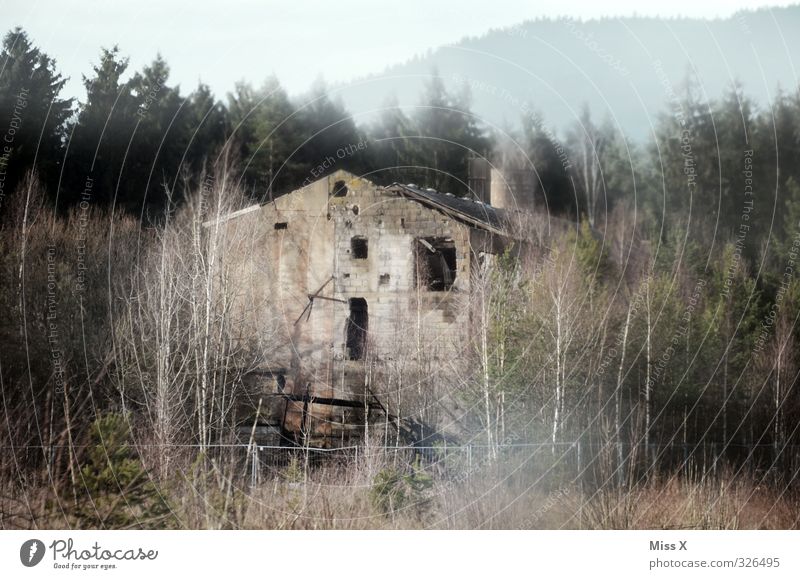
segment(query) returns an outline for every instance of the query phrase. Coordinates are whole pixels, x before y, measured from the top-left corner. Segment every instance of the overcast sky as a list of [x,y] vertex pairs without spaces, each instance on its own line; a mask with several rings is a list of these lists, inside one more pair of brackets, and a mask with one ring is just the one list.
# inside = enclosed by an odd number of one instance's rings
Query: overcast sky
[[[401,62],[434,47],[538,17],[573,16],[583,18],[639,14],[668,16],[725,17],[740,9],[758,7],[758,2],[739,0],[677,0],[644,2],[627,0],[483,0],[475,2],[460,0],[412,0],[384,2],[377,0],[340,0],[332,1],[222,0],[218,2],[157,0],[0,0],[0,22],[5,30],[21,24],[38,45],[57,60],[59,70],[71,79],[67,87],[68,96],[83,96],[80,74],[88,74],[101,48],[118,44],[123,54],[130,57],[131,69],[138,69],[160,52],[172,69],[171,83],[179,83],[186,93],[202,78],[222,98],[241,78],[257,84],[273,73],[292,94],[305,92],[318,77],[330,82],[343,82],[382,70],[388,65]],[[768,4],[776,7],[793,3],[778,0]]]

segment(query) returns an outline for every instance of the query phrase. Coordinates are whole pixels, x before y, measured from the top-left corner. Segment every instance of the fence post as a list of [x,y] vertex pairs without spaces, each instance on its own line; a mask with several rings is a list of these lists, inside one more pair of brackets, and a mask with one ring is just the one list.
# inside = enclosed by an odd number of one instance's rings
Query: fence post
[[258,464],[259,460],[258,453],[259,450],[257,445],[253,444],[251,454],[251,471],[250,484],[251,488],[256,487],[258,483],[258,479],[259,471]]

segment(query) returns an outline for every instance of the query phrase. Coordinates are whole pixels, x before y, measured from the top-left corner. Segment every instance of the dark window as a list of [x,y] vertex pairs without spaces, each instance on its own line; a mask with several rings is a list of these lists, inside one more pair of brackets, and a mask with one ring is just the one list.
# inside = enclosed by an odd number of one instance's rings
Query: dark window
[[390,274],[381,274],[379,278],[379,285],[388,285],[388,284],[390,280]]
[[353,360],[360,360],[364,358],[366,347],[366,341],[368,326],[368,309],[366,300],[362,298],[351,298],[349,301],[349,307],[350,313],[347,321],[346,330],[346,347],[348,359]]
[[358,236],[360,237],[353,237],[351,240],[351,252],[353,259],[367,259],[368,255],[368,242],[367,238]]
[[288,223],[286,222],[279,222],[274,224],[274,229],[277,230],[284,230],[288,229]]
[[348,194],[348,189],[344,181],[336,181],[333,188],[333,197],[344,197]]
[[417,286],[432,291],[446,291],[452,288],[456,275],[457,267],[455,246],[452,239],[444,238],[418,238],[416,245],[416,263],[415,274]]

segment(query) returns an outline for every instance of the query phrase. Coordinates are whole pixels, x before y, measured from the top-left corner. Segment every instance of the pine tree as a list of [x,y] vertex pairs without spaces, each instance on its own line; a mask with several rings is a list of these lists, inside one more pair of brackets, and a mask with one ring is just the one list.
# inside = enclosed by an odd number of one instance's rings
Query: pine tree
[[58,98],[66,80],[56,71],[55,61],[33,45],[26,32],[18,27],[5,35],[0,56],[0,126],[4,132],[0,150],[0,199],[13,193],[27,171],[34,170],[50,193],[54,193],[59,177],[62,154],[62,141],[65,134],[65,123],[72,111],[72,100]]
[[228,108],[232,130],[231,137],[237,145],[236,150],[241,159],[242,166],[250,195],[258,199],[282,194],[302,185],[308,172],[296,155],[304,140],[296,109],[276,78],[272,77],[267,79],[261,89],[255,90],[247,83],[239,83],[229,98]]
[[123,170],[125,206],[134,211],[139,211],[144,207],[151,208],[159,215],[168,202],[168,195],[174,203],[180,201],[185,194],[182,170],[184,166],[190,135],[189,125],[192,113],[189,109],[189,102],[180,95],[178,87],[168,87],[169,67],[159,54],[151,64],[133,76],[129,83],[136,107],[135,112],[135,131]]
[[175,516],[163,492],[150,478],[130,442],[131,435],[129,421],[124,415],[111,413],[97,418],[90,428],[90,445],[87,457],[80,470],[80,488],[75,490],[78,500],[74,513],[82,528],[119,529],[138,528],[163,529],[175,524]]
[[[128,65],[128,60],[120,56],[118,47],[102,50],[100,61],[93,69],[93,77],[84,76],[83,82],[87,92],[86,102],[81,106],[77,121],[72,127],[68,143],[67,170],[62,199],[64,205],[74,205],[85,200],[94,202],[102,206],[117,201],[125,203],[124,197],[117,199],[117,186],[123,186],[121,174],[136,122],[137,103],[131,91],[130,84],[122,79]],[[81,196],[87,189],[92,194],[89,200]]]
[[332,100],[323,82],[318,82],[297,112],[299,124],[303,132],[304,140],[296,155],[297,161],[308,174],[303,180],[309,179],[314,180],[337,169],[345,169],[359,174],[368,164],[367,157],[368,147],[365,137],[358,130],[352,117],[346,110],[341,100]]
[[196,176],[202,172],[204,165],[212,166],[225,143],[230,130],[226,109],[220,101],[216,100],[207,84],[200,83],[190,97],[188,105],[188,117],[189,143],[186,155],[191,175]]
[[441,77],[435,71],[426,84],[420,104],[412,117],[411,133],[407,138],[413,143],[419,143],[411,146],[410,164],[420,167],[419,174],[419,182],[441,191],[466,194],[466,185],[468,178],[468,158],[477,155],[483,156],[489,152],[490,144],[474,115],[470,111],[470,95],[467,89],[460,95],[454,95],[448,92]]

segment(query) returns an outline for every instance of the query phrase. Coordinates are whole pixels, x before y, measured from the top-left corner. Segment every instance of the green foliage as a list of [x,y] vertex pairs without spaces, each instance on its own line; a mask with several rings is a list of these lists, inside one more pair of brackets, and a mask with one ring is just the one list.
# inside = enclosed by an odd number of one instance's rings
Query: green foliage
[[584,216],[593,227],[597,226],[614,204],[632,194],[634,190],[631,174],[630,148],[625,146],[624,137],[608,120],[599,126],[592,120],[590,109],[585,105],[578,120],[574,123],[566,138],[566,146],[568,150],[569,175],[575,187],[576,202],[578,206],[578,214]]
[[778,217],[780,226],[775,228],[772,234],[771,242],[773,249],[772,254],[776,272],[780,272],[790,257],[795,240],[800,233],[800,184],[791,176],[787,181],[779,197],[785,199],[783,210]]
[[437,190],[462,195],[467,193],[465,185],[468,179],[468,160],[471,156],[488,154],[491,144],[481,127],[470,111],[470,95],[467,89],[458,94],[448,92],[441,77],[435,71],[426,84],[419,104],[409,117],[391,100],[371,134],[376,141],[375,160],[378,168],[383,169],[374,176],[377,182],[390,182],[394,180],[424,184]]
[[529,329],[521,321],[526,319],[526,306],[525,297],[528,291],[528,281],[522,276],[517,258],[513,247],[509,247],[503,254],[497,257],[495,265],[490,272],[490,321],[489,338],[491,349],[489,373],[495,395],[507,393],[514,397],[525,387],[527,380],[525,373],[527,350],[529,343]]
[[428,493],[434,483],[432,477],[421,468],[419,462],[413,465],[411,472],[405,473],[393,468],[383,468],[375,477],[369,494],[374,507],[379,511],[387,516],[396,512],[409,509],[418,516],[422,515],[429,506],[430,500]]
[[568,174],[570,159],[563,145],[559,143],[552,128],[547,126],[539,115],[523,116],[520,144],[521,142],[525,157],[532,166],[536,173],[537,180],[543,192],[547,210],[554,213],[573,213],[577,215],[577,209],[574,199],[574,192]]
[[305,475],[302,462],[300,458],[297,454],[293,454],[290,458],[288,463],[282,474],[284,479],[285,480],[290,483],[299,483],[303,481],[305,477]]
[[[33,45],[27,34],[20,28],[15,28],[5,36],[0,54],[0,123],[4,130],[3,159],[0,164],[5,171],[0,198],[4,195],[11,195],[22,180],[26,172],[34,168],[49,189],[54,192],[59,176],[59,162],[62,151],[62,141],[65,136],[65,122],[72,112],[72,99],[62,99],[58,96],[66,81],[56,70],[54,60]],[[5,155],[7,146],[11,153]]]
[[591,230],[588,220],[583,220],[580,224],[578,230],[570,229],[566,237],[566,244],[570,251],[574,251],[574,257],[582,273],[593,280],[603,280],[610,272],[610,264],[608,260],[607,251],[601,238]]
[[323,84],[317,84],[309,95],[300,102],[293,102],[276,78],[270,77],[258,91],[247,84],[239,84],[229,98],[230,123],[235,129],[233,136],[239,147],[238,152],[243,159],[246,180],[261,199],[267,199],[272,195],[276,196],[314,181],[338,169],[362,172],[367,165],[369,146],[340,101],[331,100]]
[[305,172],[296,157],[296,152],[304,140],[299,130],[295,107],[290,101],[286,92],[275,78],[271,77],[257,90],[244,83],[237,84],[233,93],[229,95],[228,109],[235,142],[239,144],[238,154],[242,157],[248,182],[260,191],[281,191],[285,188],[298,185],[293,181]]
[[90,447],[81,467],[76,491],[77,503],[73,513],[82,528],[126,529],[131,528],[165,528],[174,524],[175,520],[169,504],[162,491],[150,478],[132,446],[129,422],[124,415],[111,413],[99,417],[92,425],[90,431]]
[[409,177],[408,168],[413,166],[416,153],[413,148],[411,138],[414,130],[410,120],[400,107],[396,97],[387,100],[380,116],[371,129],[370,134],[373,144],[372,158],[375,166],[380,168],[380,172],[370,176],[378,182],[386,183],[399,182],[413,182],[415,178]]
[[[93,69],[93,74],[83,79],[88,96],[70,130],[71,134],[64,178],[65,186],[60,200],[67,206],[86,201],[123,208],[138,215],[145,209],[159,216],[171,196],[173,201],[179,201],[187,188],[195,187],[205,162],[218,153],[227,132],[224,109],[214,99],[207,86],[201,84],[189,98],[181,96],[178,88],[169,86],[169,67],[160,55],[126,81],[129,60],[121,56],[119,48],[102,49],[99,63]],[[89,197],[82,196],[90,180]]]

